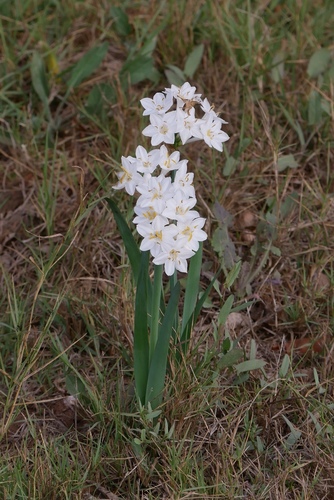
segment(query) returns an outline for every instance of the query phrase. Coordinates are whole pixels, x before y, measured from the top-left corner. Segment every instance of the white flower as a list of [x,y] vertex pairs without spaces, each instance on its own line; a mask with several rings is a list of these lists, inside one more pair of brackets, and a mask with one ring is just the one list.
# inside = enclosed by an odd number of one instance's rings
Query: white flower
[[163,244],[174,244],[174,238],[178,231],[174,224],[166,225],[159,219],[155,218],[152,223],[141,224],[137,225],[137,230],[140,235],[144,237],[139,248],[144,251],[150,251],[153,257],[157,257],[161,253]]
[[210,104],[207,98],[206,98],[202,101],[201,105],[201,108],[204,112],[203,120],[206,121],[210,121],[208,120],[212,119],[221,123],[221,124],[225,124],[229,123],[227,122],[218,116],[216,112],[214,111],[214,107]]
[[[157,217],[160,221],[164,225],[168,224],[168,218],[160,215],[160,212],[157,212],[152,205],[148,206],[140,206],[139,207],[137,203],[134,208],[134,213],[135,211],[136,216],[133,220],[133,224],[139,224],[144,225],[142,224],[152,223]],[[162,211],[165,207],[165,203],[162,204]]]
[[207,145],[216,149],[221,152],[223,149],[222,143],[228,140],[229,136],[221,130],[221,122],[218,120],[214,120],[210,118],[209,120],[205,122],[200,125],[200,129],[203,135],[203,139]]
[[129,157],[127,158],[122,156],[121,160],[122,166],[122,170],[116,174],[119,180],[119,182],[112,188],[116,189],[120,189],[124,188],[128,194],[133,195],[135,191],[137,186],[142,182],[142,177],[137,171],[137,166],[136,161],[130,161]]
[[147,152],[145,148],[139,145],[136,149],[137,171],[143,173],[152,173],[155,169],[159,162],[160,155],[160,151],[156,149],[149,152]]
[[199,216],[198,212],[189,210],[194,207],[196,203],[196,198],[185,198],[181,191],[177,191],[173,198],[166,200],[166,207],[162,214],[163,216],[167,217],[172,220],[181,221],[186,218],[194,218]]
[[171,93],[167,94],[159,92],[153,96],[153,99],[148,98],[144,98],[140,100],[141,103],[145,110],[144,109],[143,115],[159,114],[163,115],[169,110],[173,103],[173,97]]
[[162,145],[160,148],[160,153],[159,164],[162,170],[165,174],[169,171],[176,170],[180,168],[185,164],[183,163],[187,163],[187,160],[181,160],[180,162],[180,153],[177,151],[172,152],[174,153],[169,154],[169,152],[166,146]]
[[154,258],[153,263],[157,265],[162,265],[163,263],[165,267],[165,271],[168,276],[172,276],[176,270],[186,273],[187,271],[187,260],[194,255],[194,252],[188,248],[181,245],[178,241],[168,243],[164,243],[158,256]]
[[195,94],[196,90],[196,87],[192,86],[187,82],[186,82],[180,87],[179,87],[175,85],[171,85],[171,92],[174,98],[177,98],[178,101],[178,105],[183,106],[186,100],[197,100],[199,103],[200,101],[201,94]]
[[185,111],[181,108],[178,108],[176,112],[177,114],[177,126],[176,130],[179,134],[182,142],[184,145],[191,137],[195,137],[199,139],[204,138],[200,130],[200,124],[204,121],[195,117],[195,108],[191,108],[189,111]]
[[205,223],[206,219],[198,217],[197,219],[182,220],[177,223],[178,235],[178,240],[191,250],[195,252],[198,250],[200,241],[205,241],[207,238],[207,234],[202,229]]
[[185,163],[178,169],[175,175],[174,183],[175,191],[180,190],[185,198],[195,198],[195,190],[192,184],[193,182],[194,174],[187,172],[187,160],[184,160]]
[[174,195],[174,187],[171,181],[171,177],[166,177],[162,174],[157,177],[153,177],[148,174],[145,176],[145,181],[138,185],[136,189],[141,195],[137,201],[137,205],[144,207],[152,206],[157,213],[161,214],[164,209],[166,205],[166,201]]
[[150,120],[151,124],[145,128],[142,132],[144,136],[151,137],[151,142],[153,146],[155,146],[163,142],[167,144],[174,144],[175,139],[176,127],[176,120],[175,111],[171,111],[164,115],[160,115],[150,114]]

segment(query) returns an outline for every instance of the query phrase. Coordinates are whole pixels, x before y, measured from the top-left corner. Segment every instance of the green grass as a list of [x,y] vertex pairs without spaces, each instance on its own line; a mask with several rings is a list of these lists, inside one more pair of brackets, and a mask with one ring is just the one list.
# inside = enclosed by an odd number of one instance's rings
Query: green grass
[[[0,3],[0,423],[0,497],[6,499],[77,499],[98,498],[127,499],[329,499],[333,497],[333,327],[334,245],[333,100],[333,67],[332,34],[334,7],[332,0],[287,2],[154,1],[120,2],[126,15],[112,9],[114,2],[26,0]],[[209,241],[204,244],[203,291],[222,261],[226,240],[242,262],[239,278],[229,288],[224,286],[230,266],[226,265],[193,332],[189,355],[178,364],[171,359],[161,413],[155,418],[135,406],[133,378],[133,348],[134,290],[127,257],[113,218],[102,197],[112,195],[128,222],[132,216],[132,200],[112,188],[121,155],[130,155],[143,140],[139,131],[146,125],[138,100],[170,85],[164,73],[170,64],[183,70],[190,51],[204,43],[203,56],[192,81],[230,124],[225,128],[231,137],[222,156],[197,143],[181,148],[194,171],[200,211],[208,220]],[[243,355],[226,366],[223,355],[228,335]],[[235,296],[235,310],[224,325],[219,323],[219,312],[232,292]],[[258,359],[266,362],[264,369],[236,373],[237,362]],[[230,215],[229,234],[213,207],[216,200]],[[80,68],[80,60],[93,50],[95,55]],[[300,350],[301,339],[306,339],[311,348]],[[324,346],[320,353],[316,347],[318,341]]]

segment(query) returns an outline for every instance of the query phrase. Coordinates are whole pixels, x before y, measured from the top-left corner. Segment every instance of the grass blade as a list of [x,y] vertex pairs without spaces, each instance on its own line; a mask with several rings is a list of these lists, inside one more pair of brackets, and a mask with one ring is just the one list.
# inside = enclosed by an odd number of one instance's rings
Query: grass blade
[[43,59],[41,55],[36,51],[34,50],[30,66],[31,78],[33,87],[36,93],[43,104],[45,112],[50,119],[50,112],[48,99],[49,97],[49,88],[46,71],[45,64]]

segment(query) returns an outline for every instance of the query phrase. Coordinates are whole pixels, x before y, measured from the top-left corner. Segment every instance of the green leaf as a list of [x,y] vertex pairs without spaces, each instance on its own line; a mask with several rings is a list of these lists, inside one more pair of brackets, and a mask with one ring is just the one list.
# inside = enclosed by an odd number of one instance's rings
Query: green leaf
[[152,292],[152,301],[150,307],[150,359],[152,358],[156,345],[158,337],[159,327],[161,314],[161,310],[160,305],[162,301],[163,290],[162,289],[162,285],[163,265],[154,265],[154,276]]
[[129,258],[131,266],[135,281],[137,284],[140,269],[141,261],[141,253],[137,244],[123,216],[117,206],[111,198],[105,198],[108,204],[113,213],[117,226],[119,230]]
[[292,127],[296,132],[299,138],[300,144],[305,147],[305,139],[302,127],[300,123],[296,120],[293,118],[284,105],[280,102],[278,104],[281,110]]
[[287,417],[285,417],[282,413],[282,416],[289,428],[291,432],[285,440],[285,443],[289,449],[291,447],[300,439],[302,432],[295,428],[295,427]]
[[317,91],[313,90],[312,91],[309,98],[308,105],[308,121],[309,125],[317,125],[321,122],[323,109],[322,111],[322,100],[320,95]]
[[223,169],[223,175],[226,177],[228,177],[233,174],[236,170],[238,163],[237,159],[235,159],[235,158],[231,156],[227,158],[225,165]]
[[[234,283],[237,279],[241,270],[242,262],[240,259],[239,261],[235,263],[227,275],[225,281],[225,287],[229,289],[231,288]],[[234,257],[236,257],[235,254]]]
[[291,214],[293,210],[297,205],[298,200],[300,195],[296,192],[291,192],[293,193],[287,195],[286,199],[283,202],[280,207],[280,218],[283,219],[287,218],[287,216]]
[[328,76],[330,80],[334,80],[334,63],[332,63],[329,68],[328,72]]
[[235,366],[235,365],[243,355],[244,354],[242,349],[237,348],[233,348],[232,350],[223,355],[217,364],[219,369]]
[[271,77],[275,83],[278,83],[283,79],[284,75],[284,62],[286,58],[286,54],[284,52],[278,51],[273,58],[272,62]]
[[131,33],[132,29],[130,24],[129,23],[128,17],[127,15],[121,7],[112,6],[110,9],[110,13],[114,21],[115,27],[116,32],[120,35],[125,37],[129,35]]
[[226,269],[230,269],[233,267],[235,262],[237,258],[235,246],[229,235],[227,223],[221,226],[215,229],[212,238],[211,243],[213,247],[216,252],[221,258]]
[[321,107],[322,111],[324,111],[327,115],[331,117],[331,112],[332,114],[331,107],[331,103],[325,99],[321,99]]
[[234,295],[230,295],[225,302],[223,306],[220,310],[218,317],[218,326],[222,326],[225,324],[226,320],[232,309],[234,301]]
[[243,372],[247,372],[258,369],[262,369],[266,364],[267,363],[263,360],[257,359],[252,359],[243,362],[235,366],[238,375]]
[[157,41],[157,36],[154,36],[151,34],[150,38],[146,41],[144,45],[143,45],[138,53],[138,55],[143,56],[152,57],[154,51],[156,47]]
[[231,213],[227,210],[225,209],[223,205],[222,205],[216,201],[215,202],[212,209],[215,216],[216,217],[219,224],[224,226],[225,224],[228,228],[229,227],[233,225],[233,217]]
[[87,392],[86,387],[82,380],[74,374],[72,373],[67,373],[65,376],[65,385],[68,392],[70,394],[74,396],[81,395],[87,395]]
[[[202,306],[203,309],[211,309],[213,307],[213,303],[210,297],[206,297],[206,298]],[[205,292],[203,291],[200,291],[199,294],[199,298],[200,300],[202,296]]]
[[204,44],[199,44],[201,45],[196,46],[187,58],[184,69],[184,74],[188,77],[192,79],[201,61],[203,54],[204,48]]
[[256,358],[257,348],[256,343],[254,339],[251,339],[250,345],[249,360],[255,360]]
[[325,71],[331,59],[331,52],[326,48],[322,48],[315,52],[310,58],[307,70],[308,76],[311,78],[315,78]]
[[149,252],[142,252],[136,293],[135,304],[134,333],[134,374],[137,396],[142,405],[144,404],[149,370],[149,342],[147,306],[147,283],[149,279],[148,267],[149,257]]
[[292,154],[288,154],[290,155],[284,155],[279,158],[277,162],[277,168],[278,172],[282,172],[283,171],[287,168],[297,168],[298,166],[298,164]]
[[317,433],[320,434],[322,433],[323,429],[322,425],[321,425],[316,417],[311,411],[307,410],[307,412],[314,424],[316,429]]
[[240,156],[247,148],[252,142],[252,139],[245,137],[243,137],[240,142],[236,151],[234,154],[234,158],[239,158]]
[[210,292],[217,278],[221,271],[221,267],[212,279],[209,285],[206,289],[200,296],[199,300],[198,300],[194,311],[188,322],[185,326],[182,333],[182,339],[185,339],[182,344],[183,353],[187,351],[188,343],[187,339],[189,339],[191,331],[193,324],[195,324],[200,312],[204,306],[206,302]]
[[11,15],[11,10],[14,6],[14,10],[15,9],[14,5],[6,0],[1,0],[0,3],[0,15],[4,17],[10,18],[12,14]]
[[256,301],[256,300],[254,301],[248,301],[233,308],[231,312],[237,312],[245,310],[252,306]]
[[184,333],[187,325],[195,309],[199,290],[200,277],[202,261],[202,250],[203,246],[201,242],[199,248],[194,256],[190,259],[189,270],[187,280],[184,302],[181,331],[181,341],[188,340],[184,338]]
[[281,250],[277,247],[273,245],[271,245],[270,248],[271,253],[276,256],[279,257],[281,256]]
[[186,81],[186,77],[182,70],[177,67],[173,65],[167,65],[167,69],[165,70],[165,74],[170,84],[172,84],[180,86]]
[[86,110],[89,114],[94,115],[101,116],[103,108],[103,97],[101,92],[99,86],[95,85],[90,92],[85,106]]
[[109,48],[109,42],[105,42],[98,46],[94,47],[85,54],[83,56],[74,66],[71,71],[69,79],[67,82],[67,86],[68,90],[66,96],[73,88],[77,87],[95,71],[96,71],[101,64],[107,53]]
[[43,59],[41,55],[36,51],[34,51],[33,54],[30,66],[30,70],[31,74],[33,88],[44,106],[46,111],[49,110],[49,105],[48,101],[49,95],[49,90],[46,72],[45,64]]
[[289,369],[290,365],[290,356],[287,354],[285,354],[281,366],[279,370],[279,375],[281,378],[285,378]]
[[146,404],[151,403],[153,410],[161,403],[166,373],[169,344],[172,333],[173,325],[179,302],[180,290],[180,284],[178,281],[173,289],[172,289],[170,298],[160,329],[158,339],[151,363],[148,376],[145,400]]
[[223,340],[222,345],[222,352],[224,355],[228,353],[230,351],[232,343],[230,337],[227,337]]
[[160,74],[154,66],[154,61],[151,56],[143,55],[138,55],[134,58],[130,59],[125,62],[122,68],[120,73],[123,84],[123,87],[127,85],[129,79],[132,86],[140,82],[148,79],[155,83],[159,80]]
[[190,320],[195,324],[201,310],[213,286],[221,271],[220,267],[212,279],[210,283],[203,294],[201,296],[197,303],[193,316],[194,317]]
[[109,83],[103,83],[98,85],[94,85],[88,96],[85,108],[89,114],[99,116],[101,119],[103,116],[103,111],[106,109],[110,110],[110,103],[116,102],[116,93],[114,88]]

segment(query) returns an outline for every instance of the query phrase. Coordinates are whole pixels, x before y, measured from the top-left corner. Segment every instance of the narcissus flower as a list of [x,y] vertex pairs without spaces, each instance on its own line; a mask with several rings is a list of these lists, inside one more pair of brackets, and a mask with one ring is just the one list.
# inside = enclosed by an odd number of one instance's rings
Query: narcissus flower
[[164,244],[158,256],[153,259],[153,263],[157,265],[164,265],[165,271],[168,276],[172,276],[176,270],[186,273],[187,271],[187,260],[194,255],[194,252],[188,248],[183,246],[181,242],[177,240],[170,243]]
[[[121,171],[117,173],[118,182],[113,188],[118,189],[124,188],[130,195],[139,194],[134,210],[135,214],[134,221],[138,232],[143,238],[140,245],[141,251],[150,251],[155,265],[163,265],[167,275],[171,276],[175,271],[186,272],[188,267],[187,261],[199,249],[199,243],[207,239],[207,235],[203,229],[205,221],[194,208],[197,202],[193,184],[194,174],[187,170],[187,160],[180,159],[180,151],[170,151],[165,144],[174,145],[177,136],[183,144],[197,140],[203,140],[209,146],[222,151],[224,142],[230,138],[221,128],[226,123],[214,110],[207,99],[196,93],[196,89],[187,82],[180,87],[174,85],[162,92],[156,93],[152,99],[146,97],[140,101],[144,109],[143,115],[149,116],[150,124],[142,131],[143,135],[150,138],[152,146],[162,145],[157,149],[147,150],[142,146],[136,147],[136,156],[121,157]],[[160,173],[155,173],[160,166]],[[199,108],[200,116],[196,114]]]
[[128,158],[122,157],[121,160],[122,166],[122,170],[116,174],[119,180],[119,182],[114,186],[114,189],[120,189],[124,188],[128,194],[133,195],[135,191],[136,187],[141,181],[141,175],[137,171],[137,166],[135,162],[131,162]]
[[211,118],[205,122],[200,125],[200,129],[203,135],[203,139],[209,147],[213,147],[219,151],[222,151],[223,149],[222,143],[228,141],[229,137],[226,133],[221,130],[221,125],[220,121]]
[[155,146],[163,142],[167,144],[174,144],[175,140],[176,126],[175,111],[164,114],[166,115],[154,114],[150,114],[150,120],[151,124],[145,128],[142,132],[144,136],[151,137],[151,144]]
[[168,94],[159,92],[154,95],[153,99],[148,98],[144,98],[140,101],[145,110],[142,115],[161,114],[165,114],[169,110],[173,103],[173,98],[172,94]]

